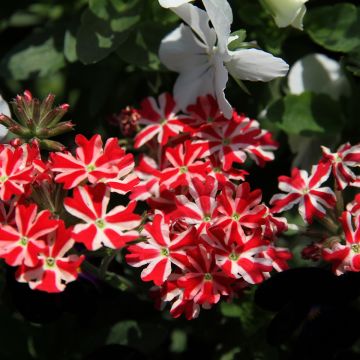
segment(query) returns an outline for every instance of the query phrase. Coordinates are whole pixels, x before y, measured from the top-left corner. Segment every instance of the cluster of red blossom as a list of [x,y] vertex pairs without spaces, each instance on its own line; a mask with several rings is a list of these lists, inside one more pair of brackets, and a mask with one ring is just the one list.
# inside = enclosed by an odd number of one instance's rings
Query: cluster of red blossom
[[[343,192],[346,187],[360,187],[360,176],[354,173],[353,168],[360,167],[360,144],[352,146],[348,142],[338,148],[337,152],[333,153],[327,147],[322,147],[323,156],[317,165],[312,167],[310,177],[306,170],[292,169],[291,177],[279,176],[279,187],[285,194],[275,194],[270,202],[273,206],[271,211],[278,213],[289,209],[298,204],[299,212],[304,221],[310,226],[315,218],[323,221],[326,232],[322,233],[318,242],[312,244],[303,251],[304,257],[316,260],[322,259],[333,263],[333,270],[338,276],[347,271],[360,271],[360,194],[356,195],[354,200],[344,207],[343,200]],[[335,193],[330,187],[322,186],[333,174]]]
[[[261,190],[251,190],[245,179],[247,172],[239,168],[249,157],[261,166],[274,158],[273,151],[278,147],[270,133],[261,129],[258,122],[235,112],[230,120],[223,117],[213,96],[202,96],[181,115],[171,95],[162,93],[157,101],[153,98],[147,98],[142,102],[140,111],[128,109],[120,124],[129,136],[135,130],[134,148],[142,148],[136,167],[134,156],[120,147],[118,138],[109,138],[104,145],[99,134],[89,139],[77,134],[75,141],[77,146],[74,154],[66,150],[50,152],[48,157],[41,156],[38,142],[34,140],[24,144],[18,139],[0,147],[0,256],[8,265],[17,266],[16,277],[18,281],[27,282],[31,288],[51,292],[63,291],[67,283],[75,280],[85,259],[81,247],[94,251],[104,247],[115,249],[127,248],[126,262],[133,267],[142,267],[141,279],[155,283],[150,294],[160,307],[170,302],[173,317],[183,314],[189,319],[196,317],[201,308],[209,308],[222,298],[236,298],[248,285],[259,283],[268,277],[271,270],[281,271],[287,268],[287,262],[291,257],[290,250],[277,246],[278,236],[289,228],[286,219],[274,216],[298,203],[301,216],[310,224],[314,218],[324,219],[326,208],[335,208],[337,198],[331,188],[321,186],[329,178],[332,168],[339,191],[360,181],[349,168],[360,164],[360,146],[343,145],[335,155],[323,147],[324,157],[308,177],[307,171],[294,169],[291,177],[280,176],[279,188],[286,193],[273,196],[270,208],[261,201]],[[356,197],[341,217],[347,244],[341,243],[338,226],[330,239],[323,239],[321,246],[323,259],[334,262],[336,273],[360,270],[360,227],[360,198]],[[126,206],[120,205],[108,210],[111,193],[127,195],[130,200]],[[146,202],[149,209],[145,218],[134,212],[138,201]],[[33,100],[24,98],[30,110]]]
[[244,182],[247,172],[237,166],[244,163],[248,156],[261,166],[274,158],[272,151],[278,147],[269,132],[261,129],[258,122],[235,112],[231,119],[226,119],[219,110],[216,100],[211,96],[200,97],[195,104],[188,107],[186,114],[179,114],[171,94],[161,94],[158,99],[146,98],[136,116],[140,125],[146,125],[135,135],[134,148],[147,146],[146,155],[141,156],[135,171],[141,182],[131,191],[130,199],[146,201],[150,209],[149,213],[151,221],[145,224],[142,234],[145,240],[128,247],[127,262],[133,267],[143,267],[141,278],[145,281],[151,281],[156,285],[151,292],[159,307],[171,302],[171,314],[176,317],[183,313],[189,319],[197,316],[201,307],[208,309],[222,298],[233,298],[250,284],[259,283],[268,277],[273,268],[280,272],[288,267],[286,262],[291,256],[289,250],[275,246],[277,236],[287,229],[286,218],[276,218],[271,211],[261,200],[261,190],[251,191],[249,183]]

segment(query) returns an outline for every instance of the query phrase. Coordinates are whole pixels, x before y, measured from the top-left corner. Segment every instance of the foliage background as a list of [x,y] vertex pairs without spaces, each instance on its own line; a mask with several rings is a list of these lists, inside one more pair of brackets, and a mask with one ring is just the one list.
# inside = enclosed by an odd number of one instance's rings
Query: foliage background
[[[123,359],[179,359],[193,357],[199,353],[202,358],[228,360],[235,359],[286,359],[291,357],[294,340],[268,343],[266,332],[273,315],[254,304],[252,291],[233,304],[222,303],[211,311],[203,311],[197,320],[190,322],[182,319],[172,320],[166,312],[155,311],[147,295],[147,286],[139,282],[139,274],[123,266],[120,255],[111,265],[105,282],[99,282],[90,277],[69,285],[64,295],[49,295],[29,290],[26,285],[15,283],[9,269],[1,271],[0,338],[0,359],[104,359],[117,357]],[[31,90],[36,97],[44,97],[50,92],[56,94],[58,103],[65,102],[71,105],[71,118],[76,124],[76,131],[88,135],[98,132],[105,136],[119,136],[119,130],[108,123],[109,116],[118,112],[127,105],[137,106],[144,97],[171,90],[177,75],[166,70],[159,62],[157,51],[161,39],[180,22],[172,12],[161,8],[156,0],[20,0],[16,1],[2,1],[0,5],[0,90],[6,101],[25,89]],[[247,40],[257,40],[261,48],[285,59],[290,65],[306,54],[320,52],[341,62],[351,86],[351,96],[336,101],[325,95],[317,95],[309,92],[299,95],[289,95],[285,78],[268,83],[246,83],[250,96],[242,91],[235,82],[228,84],[227,97],[237,110],[256,118],[267,108],[267,115],[261,119],[262,126],[273,131],[281,146],[277,153],[275,162],[262,169],[251,169],[250,184],[263,190],[267,201],[276,188],[278,174],[288,174],[296,153],[304,167],[317,161],[320,154],[319,144],[335,145],[346,141],[359,142],[360,82],[360,10],[357,1],[311,0],[307,3],[304,32],[290,28],[278,29],[271,18],[255,0],[231,0],[234,16],[233,31],[242,28],[247,29]],[[345,347],[335,353],[336,359],[360,359],[360,345],[355,345],[350,349]],[[290,234],[285,240],[296,252],[307,239],[293,239]],[[122,273],[136,286],[128,290],[116,275]],[[313,266],[296,255],[292,265],[298,266]],[[68,136],[63,141],[70,146],[73,137]],[[303,291],[312,291],[305,283]],[[283,324],[286,329],[288,318]]]

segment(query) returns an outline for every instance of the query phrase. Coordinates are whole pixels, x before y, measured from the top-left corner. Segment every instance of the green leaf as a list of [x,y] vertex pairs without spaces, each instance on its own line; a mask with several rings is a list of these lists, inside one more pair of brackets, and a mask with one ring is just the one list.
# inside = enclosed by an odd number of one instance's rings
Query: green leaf
[[228,49],[231,51],[235,51],[236,49],[240,48],[243,42],[245,41],[246,37],[246,30],[242,29],[239,30],[234,32],[229,36],[237,36],[237,38],[229,43],[228,45]]
[[112,327],[106,341],[107,344],[116,344],[129,346],[145,353],[149,353],[157,349],[163,342],[167,336],[167,333],[162,325],[153,323],[141,322],[137,322],[133,320],[125,320],[119,322]]
[[161,24],[156,24],[152,22],[145,22],[138,25],[136,32],[133,32],[129,38],[121,45],[117,51],[117,55],[123,60],[128,63],[148,70],[158,70],[160,67],[160,62],[158,56],[158,48],[163,37],[171,30],[171,26],[165,26]]
[[227,317],[234,318],[240,318],[241,314],[242,311],[240,306],[236,304],[232,303],[222,302],[220,306],[220,308],[222,315]]
[[360,45],[360,13],[359,8],[352,4],[348,3],[342,3],[329,6],[325,6],[314,8],[305,16],[304,23],[304,27],[306,31],[315,42],[320,45],[329,50],[339,52],[348,52]]
[[118,18],[111,20],[110,26],[114,32],[122,32],[132,27],[139,22],[140,18],[139,14],[126,17]]
[[125,320],[127,321],[122,321],[116,324],[112,327],[107,339],[106,343],[108,344],[131,345],[136,344],[141,338],[141,331],[136,321],[132,320]]
[[[116,18],[114,14],[112,14],[113,18],[111,21],[105,21],[96,16],[88,8],[83,15],[82,19],[82,23],[77,34],[76,47],[77,55],[84,64],[93,64],[103,59],[116,50],[119,45],[127,39],[132,26],[136,24],[136,22],[132,16],[130,22],[126,16],[122,17],[120,16]],[[114,29],[111,27],[112,21],[116,21],[116,25]],[[124,25],[121,28],[120,32],[115,30],[120,28],[120,24],[122,21]]]
[[1,62],[0,69],[2,75],[11,77],[16,80],[26,80],[32,77],[49,75],[54,73],[60,69],[65,65],[64,56],[62,52],[62,41],[64,34],[60,37],[56,30],[52,33],[51,29],[45,29],[42,31],[32,33],[32,34],[8,53]]
[[64,53],[66,60],[67,60],[72,63],[73,61],[74,63],[77,59],[76,48],[76,38],[70,30],[68,30],[65,32],[64,43]]
[[271,121],[275,123],[277,127],[289,134],[299,134],[303,135],[324,134],[325,132],[329,135],[338,133],[343,128],[343,118],[339,104],[327,95],[306,92],[300,95],[290,95],[278,100],[269,107],[267,114],[267,118]]
[[187,336],[186,332],[180,329],[176,329],[171,333],[171,338],[170,351],[174,353],[181,353],[185,351],[187,347]]
[[89,8],[93,13],[95,15],[100,18],[104,20],[108,20],[109,18],[109,13],[107,8],[108,2],[108,0],[89,0]]
[[89,8],[84,12],[79,30],[77,36],[76,48],[79,59],[85,64],[93,64],[105,58],[117,49],[119,45],[127,39],[131,31],[140,19],[140,10],[138,0],[134,0],[127,2],[112,0],[91,0],[89,4]]

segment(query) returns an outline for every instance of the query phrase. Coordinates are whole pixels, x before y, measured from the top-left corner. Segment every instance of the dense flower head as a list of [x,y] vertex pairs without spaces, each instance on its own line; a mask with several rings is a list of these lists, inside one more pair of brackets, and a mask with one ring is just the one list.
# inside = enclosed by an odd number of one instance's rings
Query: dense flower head
[[[83,272],[99,271],[101,279],[106,279],[109,263],[121,254],[130,267],[141,268],[141,280],[155,284],[150,294],[160,308],[170,303],[170,314],[175,318],[183,314],[189,319],[197,317],[201,309],[208,309],[222,300],[235,298],[248,286],[259,283],[270,276],[271,270],[284,271],[291,256],[289,250],[277,246],[277,239],[287,228],[286,219],[276,217],[271,209],[262,202],[261,189],[252,190],[245,178],[248,173],[245,162],[251,156],[259,166],[273,159],[273,151],[278,147],[270,133],[260,128],[260,123],[234,111],[230,120],[225,117],[213,95],[209,94],[194,99],[183,114],[171,94],[165,92],[157,99],[149,97],[144,100],[139,111],[131,111],[126,115],[136,117],[136,124],[132,128],[137,134],[134,142],[123,139],[133,152],[126,152],[117,138],[108,138],[104,144],[100,135],[96,134],[89,139],[81,134],[76,135],[74,152],[62,148],[51,151],[46,155],[40,151],[39,142],[34,138],[28,143],[16,138],[8,145],[0,145],[0,222],[0,256],[8,265],[16,267],[16,279],[29,285],[31,289],[49,292],[61,292]],[[96,259],[100,257],[101,269],[95,267]],[[141,217],[138,212],[141,207],[144,211]]]

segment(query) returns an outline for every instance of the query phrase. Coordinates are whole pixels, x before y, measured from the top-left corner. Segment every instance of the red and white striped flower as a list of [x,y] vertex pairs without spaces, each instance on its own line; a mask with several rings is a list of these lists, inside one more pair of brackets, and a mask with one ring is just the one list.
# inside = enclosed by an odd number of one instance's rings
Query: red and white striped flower
[[359,272],[360,270],[360,230],[359,223],[353,225],[353,218],[350,212],[346,211],[342,212],[341,221],[345,236],[345,245],[338,242],[334,243],[330,248],[323,248],[323,252],[322,255],[325,260],[333,263],[333,270],[336,275],[340,275],[348,271]]
[[212,155],[208,157],[210,161],[210,170],[208,174],[216,178],[220,189],[227,183],[234,180],[239,181],[245,181],[245,177],[250,174],[248,172],[242,169],[236,169],[232,167],[230,169],[226,170],[223,169],[223,161],[215,155]]
[[177,282],[178,286],[184,289],[184,300],[192,300],[196,303],[207,307],[217,303],[220,299],[221,296],[228,296],[231,292],[230,285],[232,281],[216,264],[215,259],[215,254],[213,250],[207,249],[204,245],[200,244],[197,248],[187,251],[189,264],[185,270],[185,274],[180,277]]
[[134,267],[140,267],[147,265],[142,271],[141,275],[142,281],[152,281],[157,285],[163,284],[168,278],[172,271],[172,263],[180,268],[184,268],[187,262],[187,258],[185,248],[193,244],[195,229],[191,228],[179,234],[170,233],[170,223],[165,221],[165,215],[161,213],[156,213],[152,222],[145,225],[142,235],[146,236],[146,241],[128,247],[129,254],[126,255],[126,260],[128,264]]
[[166,151],[166,157],[171,165],[163,170],[161,177],[161,187],[174,189],[179,186],[188,186],[192,181],[192,179],[197,178],[204,180],[208,169],[208,161],[205,162],[197,159],[201,157],[203,151],[203,147],[186,140],[185,144],[180,144],[173,148],[168,148]]
[[17,270],[16,277],[19,282],[25,282],[29,283],[30,288],[44,291],[54,293],[63,291],[68,283],[77,279],[80,266],[85,256],[79,256],[74,254],[70,255],[66,255],[73,246],[75,242],[71,237],[72,229],[70,228],[66,229],[63,221],[60,220],[58,229],[47,236],[47,240],[46,247],[40,250],[37,256],[38,260],[34,268],[23,265]]
[[307,171],[295,168],[292,170],[291,177],[283,176],[279,176],[279,189],[287,193],[285,194],[277,194],[273,196],[270,202],[273,206],[272,211],[274,213],[282,212],[291,208],[295,205],[299,205],[299,212],[303,219],[308,223],[312,223],[314,217],[323,218],[326,213],[326,208],[334,208],[336,201],[335,193],[328,187],[320,187],[329,177],[331,168],[328,165],[320,163],[319,165],[313,166],[310,176],[308,175]]
[[150,157],[146,155],[141,154],[139,161],[139,164],[135,167],[135,172],[140,181],[131,191],[130,199],[135,200],[145,200],[151,197],[159,197],[159,189],[160,185],[161,173],[155,160]]
[[27,163],[27,157],[23,147],[18,147],[14,149],[5,146],[0,152],[0,199],[4,201],[10,200],[13,195],[22,195],[25,191],[25,185],[26,185],[32,182],[32,177],[34,170],[33,166]]
[[267,243],[262,239],[260,230],[256,231],[248,237],[243,242],[239,243],[231,239],[227,242],[225,232],[221,228],[215,227],[209,229],[206,235],[202,236],[208,244],[214,249],[215,253],[216,264],[230,277],[237,279],[242,278],[247,282],[251,284],[259,283],[263,281],[264,277],[263,273],[271,271],[272,267],[272,262],[268,259],[259,256],[267,249]]
[[141,104],[141,109],[139,112],[141,117],[138,122],[140,124],[146,126],[136,135],[134,145],[135,149],[140,147],[156,136],[159,144],[164,145],[168,142],[169,138],[178,135],[184,128],[184,126],[177,114],[178,110],[177,106],[171,94],[167,93],[163,93],[158,98],[158,104],[153,97],[149,97],[143,100]]
[[[118,145],[118,139],[114,138],[108,139],[103,150],[103,144],[100,135],[95,135],[88,141],[84,136],[80,134],[76,136],[75,141],[78,146],[76,150],[76,157],[67,152],[62,152],[51,153],[52,171],[58,173],[55,178],[56,182],[63,183],[65,189],[74,188],[84,181],[88,181],[93,184],[104,181],[107,179],[117,179],[120,171],[119,165],[123,161],[125,154],[124,150]],[[127,172],[129,165],[125,162],[125,167]],[[132,166],[130,160],[130,167]]]
[[189,187],[189,193],[191,200],[184,195],[179,195],[176,197],[177,209],[172,216],[174,217],[174,221],[179,218],[189,225],[194,225],[197,229],[199,234],[205,232],[207,228],[213,224],[215,219],[215,212],[217,205],[216,200],[217,190],[218,192],[217,181],[212,177],[207,175],[205,182],[197,178],[193,179]]
[[47,209],[38,213],[38,207],[34,203],[27,206],[23,205],[17,205],[15,212],[15,226],[4,225],[0,227],[0,257],[5,259],[6,263],[12,266],[17,266],[23,264],[30,267],[34,267],[38,260],[37,255],[39,251],[45,248],[44,236],[52,232],[57,228],[59,223],[58,220],[51,219],[52,214]]
[[228,121],[223,115],[219,107],[216,99],[211,95],[204,96],[199,96],[197,99],[195,104],[192,104],[187,107],[186,112],[188,115],[183,120],[186,124],[195,129],[207,124],[215,122]]
[[289,268],[288,261],[292,258],[292,254],[289,249],[275,246],[274,243],[270,243],[266,249],[267,250],[263,251],[262,256],[266,259],[270,260],[272,264],[272,266],[276,271],[281,272],[288,269]]
[[255,190],[251,192],[249,184],[245,182],[239,185],[236,190],[234,185],[230,184],[226,184],[217,198],[218,202],[217,214],[216,212],[217,219],[214,225],[222,228],[226,235],[226,241],[232,240],[240,244],[244,242],[246,238],[245,230],[254,230],[261,227],[265,221],[264,216],[267,210],[265,205],[261,204],[261,199],[262,197],[261,190]]
[[354,216],[356,221],[360,221],[360,194],[357,194],[354,199],[354,200],[347,204],[346,209],[348,211]]
[[327,163],[331,166],[333,175],[334,175],[338,189],[342,190],[348,185],[350,185],[357,180],[357,175],[349,168],[354,167],[360,167],[360,144],[353,146],[349,143],[341,145],[335,153],[331,153],[330,149],[324,146],[322,146],[323,157],[322,162]]
[[136,174],[133,172],[135,165],[134,158],[133,154],[125,154],[125,152],[122,148],[123,152],[123,156],[119,160],[116,165],[117,169],[117,173],[116,177],[112,178],[107,178],[100,180],[104,183],[110,188],[111,192],[114,192],[123,195],[131,191],[140,181]]
[[135,231],[129,231],[140,225],[141,221],[141,217],[133,212],[137,202],[130,202],[127,207],[121,206],[117,206],[108,212],[107,208],[110,198],[110,190],[103,184],[99,184],[93,187],[88,186],[80,187],[74,189],[72,198],[68,197],[64,202],[65,209],[72,215],[80,219],[85,223],[75,224],[72,236],[75,241],[83,243],[89,250],[96,250],[104,246],[115,249],[119,249],[128,242],[137,239],[139,234]]
[[261,130],[258,122],[242,115],[234,113],[233,117],[226,122],[215,122],[202,128],[197,134],[200,139],[197,143],[205,145],[207,149],[202,156],[216,155],[223,163],[223,167],[226,171],[230,169],[234,162],[240,163],[244,163],[248,154],[255,159],[257,163],[274,160],[274,156],[271,151],[276,149],[277,145],[272,139],[270,133]]

